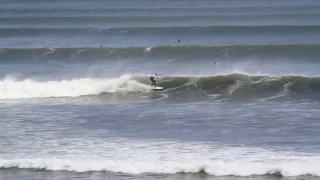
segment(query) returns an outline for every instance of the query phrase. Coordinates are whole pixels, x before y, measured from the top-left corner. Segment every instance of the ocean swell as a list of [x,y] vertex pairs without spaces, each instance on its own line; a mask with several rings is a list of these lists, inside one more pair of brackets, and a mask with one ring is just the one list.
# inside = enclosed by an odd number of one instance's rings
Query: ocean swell
[[304,59],[307,57],[312,60],[317,60],[320,55],[319,49],[320,45],[318,44],[290,44],[286,45],[242,45],[220,46],[166,46],[144,47],[88,47],[66,48],[4,48],[0,49],[0,53],[1,61],[25,61],[42,59],[45,60],[61,60],[74,59],[78,61],[85,60],[110,60],[133,59],[148,61],[152,59],[166,60],[174,58],[183,61],[188,60],[197,61],[203,59],[207,60],[210,59],[230,59],[239,60],[249,58],[255,58],[256,61],[263,60],[281,59],[300,60]]

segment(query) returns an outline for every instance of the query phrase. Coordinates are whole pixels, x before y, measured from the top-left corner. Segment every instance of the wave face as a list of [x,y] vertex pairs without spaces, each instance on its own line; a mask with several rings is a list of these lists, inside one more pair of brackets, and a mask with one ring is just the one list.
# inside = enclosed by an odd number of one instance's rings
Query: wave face
[[319,97],[320,93],[320,77],[287,76],[274,77],[270,76],[252,76],[240,74],[230,74],[232,75],[227,75],[203,77],[165,77],[161,79],[159,85],[164,87],[169,93],[171,98],[205,98],[214,97],[236,99],[275,99],[287,97],[298,98],[298,99],[302,98],[313,97],[311,98]]
[[240,74],[232,74],[230,75],[213,76],[205,77],[166,77],[162,78],[161,85],[167,88],[175,88],[183,84],[187,84],[189,83],[193,84],[202,89],[211,90],[222,90],[235,84],[239,84],[239,86],[243,86],[244,90],[251,90],[253,91],[258,90],[262,90],[266,91],[275,89],[275,90],[280,88],[289,83],[291,88],[297,92],[310,91],[320,91],[320,78],[318,77],[287,76],[276,77],[268,76],[252,76]]
[[125,75],[118,78],[110,79],[101,79],[87,78],[70,80],[41,82],[32,80],[13,80],[9,78],[0,81],[0,99],[42,98],[53,97],[72,97],[98,95],[112,97],[116,97],[129,98],[133,96],[144,97],[150,97],[154,95],[158,98],[163,97],[160,95],[165,95],[170,99],[200,99],[205,100],[226,98],[235,100],[256,99],[267,99],[292,98],[296,99],[311,98],[320,98],[320,77],[286,76],[252,76],[241,74],[226,75],[202,77],[186,77],[170,76],[161,78],[158,82],[158,85],[164,87],[165,90],[157,93],[151,91],[149,78],[144,76],[131,76]]

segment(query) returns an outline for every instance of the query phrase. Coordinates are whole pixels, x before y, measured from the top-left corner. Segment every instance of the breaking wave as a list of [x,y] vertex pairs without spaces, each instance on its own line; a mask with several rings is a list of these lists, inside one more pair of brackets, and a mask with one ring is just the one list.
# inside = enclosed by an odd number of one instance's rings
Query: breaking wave
[[[310,95],[319,96],[320,90],[320,77],[289,76],[253,76],[241,74],[232,74],[228,75],[224,75],[201,77],[164,77],[157,83],[167,89],[170,98],[176,98],[185,99],[194,97],[201,98],[210,97],[214,96],[215,97],[235,99],[275,99],[281,97],[291,97],[304,98]],[[146,79],[138,78],[138,82],[147,82]]]
[[164,174],[187,173],[199,173],[203,172],[210,175],[219,176],[242,176],[265,175],[288,176],[306,176],[304,175],[320,176],[319,166],[320,164],[316,162],[288,162],[276,163],[254,162],[235,162],[213,161],[202,162],[200,161],[183,162],[173,161],[161,161],[157,162],[141,161],[124,161],[102,160],[78,160],[56,159],[17,159],[15,160],[0,160],[0,169],[18,168],[25,169],[34,169],[56,171],[72,171],[77,172],[100,171],[134,174],[151,173]]
[[105,92],[110,92],[110,93],[123,90],[126,91],[148,91],[150,87],[139,83],[135,81],[131,80],[129,75],[125,75],[118,78],[110,79],[100,79],[84,78],[69,80],[55,81],[51,81],[41,82],[27,79],[25,80],[18,81],[8,78],[0,81],[0,99],[10,99],[33,98],[58,97],[74,97],[86,95],[94,95],[99,94]]
[[126,92],[119,95],[123,96],[123,98],[127,98],[131,96],[147,96],[154,97],[155,94],[161,94],[167,98],[172,99],[188,99],[225,98],[237,100],[246,99],[277,99],[283,97],[302,98],[306,98],[310,97],[315,98],[320,96],[320,77],[288,76],[253,76],[241,74],[232,74],[228,75],[206,76],[166,76],[158,80],[158,86],[164,87],[164,91],[156,92],[151,92],[149,77],[145,76],[134,76],[124,75],[118,78],[107,78],[103,79],[85,78],[57,81],[49,81],[41,82],[28,79],[19,81],[8,78],[0,81],[0,99],[40,98],[53,97],[72,97],[96,95],[103,96],[119,96],[118,92]]

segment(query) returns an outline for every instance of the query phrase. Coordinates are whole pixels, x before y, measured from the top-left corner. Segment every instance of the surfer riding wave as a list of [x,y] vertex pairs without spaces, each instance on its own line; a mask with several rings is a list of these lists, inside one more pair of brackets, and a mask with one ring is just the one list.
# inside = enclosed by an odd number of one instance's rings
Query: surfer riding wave
[[150,81],[153,83],[151,83],[151,87],[155,87],[156,85],[156,79],[157,73],[155,73],[150,77]]

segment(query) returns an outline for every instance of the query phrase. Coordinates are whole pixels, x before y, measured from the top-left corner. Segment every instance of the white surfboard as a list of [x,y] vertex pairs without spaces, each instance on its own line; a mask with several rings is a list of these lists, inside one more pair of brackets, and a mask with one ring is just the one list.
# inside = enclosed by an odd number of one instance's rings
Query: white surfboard
[[163,87],[155,86],[157,87],[152,87],[152,90],[156,91],[163,90]]

